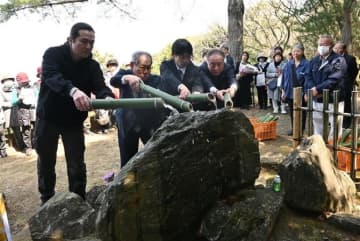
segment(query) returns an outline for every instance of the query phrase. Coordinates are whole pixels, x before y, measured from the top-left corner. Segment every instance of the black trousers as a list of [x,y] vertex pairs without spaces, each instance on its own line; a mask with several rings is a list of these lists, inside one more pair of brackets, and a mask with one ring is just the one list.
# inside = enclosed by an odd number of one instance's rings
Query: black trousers
[[133,126],[135,127],[126,130],[124,127],[126,124],[122,119],[122,117],[120,111],[116,111],[116,119],[118,130],[118,141],[120,152],[120,167],[124,167],[127,163],[138,151],[139,140],[142,139],[141,140],[144,144],[151,138],[152,134],[152,130],[148,129],[149,128],[137,127]]
[[61,134],[61,136],[64,148],[67,167],[67,172],[69,184],[69,191],[76,193],[85,199],[86,189],[86,166],[84,160],[84,154],[85,148],[83,128],[82,123],[76,126],[66,127],[57,125],[45,120],[37,120],[35,128],[35,139],[34,137],[35,148],[38,154],[37,168],[38,174],[38,186],[41,197],[43,203],[52,197],[55,193],[56,175],[55,171],[57,147],[58,147],[58,140]]
[[267,102],[268,100],[266,87],[264,86],[257,86],[256,89],[257,87],[258,97],[258,102],[261,109],[266,109],[267,107]]

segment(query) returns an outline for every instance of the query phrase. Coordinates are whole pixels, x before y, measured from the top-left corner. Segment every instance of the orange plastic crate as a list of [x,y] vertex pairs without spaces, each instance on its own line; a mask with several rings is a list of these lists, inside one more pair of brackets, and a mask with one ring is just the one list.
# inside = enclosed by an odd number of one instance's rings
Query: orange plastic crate
[[[341,147],[337,152],[338,168],[349,173],[350,173],[351,167],[351,152],[350,154],[351,149],[346,147]],[[358,154],[356,157],[356,168],[359,169],[360,167],[360,157]],[[360,149],[359,147],[357,150],[358,152]]]
[[[338,168],[339,169],[344,171],[348,173],[350,173],[351,167],[351,148],[340,146],[338,146],[337,156]],[[357,155],[356,158],[356,167],[359,171],[360,167],[360,155]],[[329,143],[332,147],[333,141],[333,140],[329,140]],[[360,151],[360,148],[357,148],[357,151]]]
[[260,141],[274,139],[276,139],[277,135],[277,122],[275,121],[260,123],[257,119],[253,118],[251,118],[250,121],[253,126],[254,130],[255,138]]

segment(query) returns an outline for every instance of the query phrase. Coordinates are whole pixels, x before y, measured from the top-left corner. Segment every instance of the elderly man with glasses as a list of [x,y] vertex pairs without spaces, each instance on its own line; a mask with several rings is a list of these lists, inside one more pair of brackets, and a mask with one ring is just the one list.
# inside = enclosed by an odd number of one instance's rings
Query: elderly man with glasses
[[[161,113],[151,109],[126,109],[118,108],[116,111],[116,119],[118,130],[118,137],[120,152],[121,168],[138,152],[139,138],[144,144],[149,140],[153,133],[161,124],[165,116]],[[161,81],[160,76],[151,74],[152,62],[152,57],[149,53],[142,51],[138,51],[133,54],[129,65],[131,69],[125,70],[120,70],[110,81],[111,85],[120,89],[120,98],[136,98],[149,97],[140,90],[139,86],[142,81],[147,85],[156,88],[160,88]]]

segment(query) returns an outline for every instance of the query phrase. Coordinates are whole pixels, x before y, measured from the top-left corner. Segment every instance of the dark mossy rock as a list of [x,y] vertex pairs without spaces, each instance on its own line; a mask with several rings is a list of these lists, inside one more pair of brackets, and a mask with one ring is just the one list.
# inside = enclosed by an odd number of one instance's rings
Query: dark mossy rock
[[221,199],[235,193],[241,188],[252,187],[260,171],[260,164],[258,143],[254,138],[253,129],[248,119],[242,112],[234,110],[222,110],[218,111],[186,113],[176,115],[166,120],[145,146],[120,172],[108,189],[98,197],[97,202],[102,204],[97,219],[97,231],[103,241],[109,240],[176,241],[190,241],[199,239],[198,232],[204,215]]
[[29,221],[29,224],[32,240],[37,240],[41,241],[46,240],[70,240],[84,237],[94,232],[95,226],[95,221],[96,213],[94,209],[77,194],[70,192],[61,192],[56,194],[39,209],[36,214],[31,217]]
[[332,154],[326,146],[321,136],[314,135],[303,140],[298,148],[291,153],[283,162],[280,167],[280,174],[286,194],[285,199],[286,203],[291,207],[308,211],[317,212],[321,213],[326,211],[335,212],[341,211],[351,213],[354,208],[354,203],[356,192],[355,184],[347,174],[334,166]]
[[275,192],[271,189],[267,188],[268,189],[252,189],[239,191],[236,195],[229,196],[227,199],[220,202],[205,216],[200,229],[200,235],[206,238],[206,240],[227,241],[265,241],[269,239],[272,230],[275,224],[278,215],[282,206],[284,193],[282,192]]

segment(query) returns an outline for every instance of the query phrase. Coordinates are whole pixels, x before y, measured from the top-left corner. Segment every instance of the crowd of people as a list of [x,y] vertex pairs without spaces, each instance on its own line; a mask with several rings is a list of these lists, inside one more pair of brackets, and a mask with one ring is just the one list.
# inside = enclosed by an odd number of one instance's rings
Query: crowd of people
[[[293,87],[303,87],[303,104],[309,99],[306,90],[311,89],[314,108],[321,108],[323,89],[330,89],[330,109],[333,108],[332,93],[336,90],[341,91],[340,98],[339,111],[348,110],[350,92],[353,88],[358,71],[355,59],[346,53],[346,46],[341,41],[335,44],[331,36],[323,35],[319,37],[317,53],[312,60],[306,60],[304,53],[304,45],[295,44],[285,60],[283,50],[279,45],[273,49],[270,57],[260,52],[256,58],[257,62],[253,65],[249,63],[250,55],[244,50],[239,61],[234,61],[229,52],[229,47],[225,45],[204,52],[204,62],[198,65],[192,63],[193,47],[187,39],[178,39],[173,42],[169,59],[161,62],[159,75],[151,73],[153,61],[151,54],[145,51],[134,51],[127,69],[120,69],[117,59],[109,59],[106,65],[108,70],[104,76],[98,62],[92,58],[92,51],[95,39],[95,30],[88,23],[76,23],[72,28],[66,42],[62,45],[50,48],[45,51],[41,67],[38,71],[41,76],[41,85],[30,86],[26,73],[19,73],[16,78],[6,77],[2,79],[2,113],[5,117],[1,118],[3,129],[10,128],[21,133],[25,153],[30,153],[33,145],[38,155],[38,179],[41,202],[44,203],[54,195],[56,178],[55,169],[58,140],[61,136],[64,147],[69,179],[69,190],[85,198],[86,178],[84,131],[84,121],[91,109],[90,98],[143,98],[149,96],[140,89],[141,82],[184,100],[189,94],[210,92],[217,98],[219,109],[223,104],[224,96],[227,92],[233,99],[235,107],[242,109],[249,109],[255,106],[252,96],[252,86],[256,86],[258,108],[263,109],[272,108],[272,112],[279,114],[289,113],[292,119]],[[145,144],[169,114],[170,110],[118,109],[114,111],[96,110],[96,118],[104,128],[110,123],[117,126],[119,142],[121,168],[137,153],[139,140]],[[321,113],[315,113],[314,118],[314,134],[321,134],[322,129]],[[0,134],[0,157],[6,157],[4,130]],[[195,105],[195,110],[207,110],[209,106]],[[15,119],[6,113],[9,111],[18,115]],[[35,122],[35,129],[33,139],[30,132]],[[305,127],[305,118],[303,118],[303,130]],[[350,124],[344,122],[345,129]],[[36,107],[36,118],[33,116]]]
[[[25,72],[20,72],[15,75],[17,76],[7,75],[1,76],[0,103],[0,157],[3,158],[7,157],[6,142],[10,136],[12,141],[11,143],[17,150],[22,151],[28,156],[33,153],[32,131],[34,130],[35,118],[35,110],[37,103],[37,98],[39,91],[39,82],[33,83],[32,84],[28,76]],[[40,77],[41,68],[38,68],[37,76]]]

